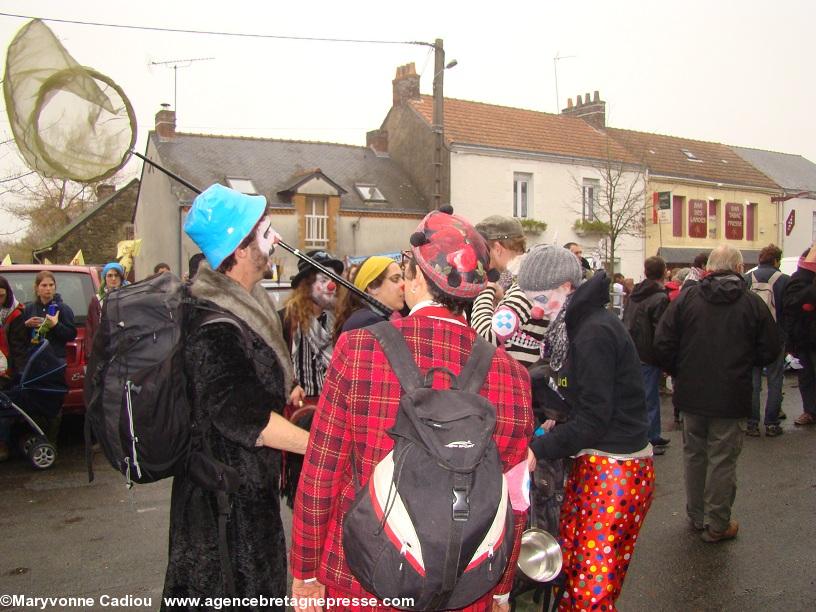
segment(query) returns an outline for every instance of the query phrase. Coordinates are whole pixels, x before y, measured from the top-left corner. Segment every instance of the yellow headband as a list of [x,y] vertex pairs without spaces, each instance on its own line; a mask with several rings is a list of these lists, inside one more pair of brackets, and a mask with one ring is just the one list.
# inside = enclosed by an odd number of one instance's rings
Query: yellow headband
[[359,269],[355,277],[354,284],[360,291],[365,291],[369,284],[377,278],[382,272],[388,268],[390,264],[395,263],[393,259],[383,256],[372,256],[367,259]]

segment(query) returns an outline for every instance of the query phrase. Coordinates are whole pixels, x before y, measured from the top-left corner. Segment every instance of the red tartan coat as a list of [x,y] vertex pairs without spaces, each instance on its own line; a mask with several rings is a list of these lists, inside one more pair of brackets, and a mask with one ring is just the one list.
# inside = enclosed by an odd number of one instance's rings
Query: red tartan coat
[[[375,466],[393,447],[393,441],[385,432],[395,423],[401,391],[399,383],[378,343],[369,331],[361,329],[342,334],[335,348],[313,423],[293,512],[291,563],[293,577],[304,579],[316,577],[335,595],[341,593],[350,597],[371,597],[352,575],[345,562],[342,546],[342,518],[352,504],[355,495],[352,468],[362,483],[367,482]],[[529,376],[526,369],[500,349],[496,351],[486,382],[480,392],[497,407],[497,420],[494,438],[506,471],[525,459],[533,427]],[[403,334],[421,370],[425,371],[434,366],[445,366],[458,374],[469,356],[477,333],[470,328],[452,321],[416,314],[393,322]],[[507,571],[492,593],[501,594],[510,592],[522,532],[526,521],[526,513],[516,513],[515,543]],[[489,609],[491,593],[476,603]],[[437,379],[435,387],[448,384]]]

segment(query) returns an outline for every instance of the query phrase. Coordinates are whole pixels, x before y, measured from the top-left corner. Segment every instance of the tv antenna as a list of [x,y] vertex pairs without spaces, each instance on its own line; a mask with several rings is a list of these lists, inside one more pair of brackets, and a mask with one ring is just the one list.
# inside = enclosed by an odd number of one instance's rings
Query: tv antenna
[[172,66],[174,73],[174,102],[173,106],[174,110],[177,110],[177,74],[178,68],[185,68],[190,66],[194,62],[214,60],[214,57],[207,57],[205,58],[195,58],[161,61],[150,61],[148,65],[155,66]]
[[553,58],[555,78],[556,107],[555,114],[559,114],[561,111],[559,103],[558,82],[558,77],[557,64],[559,60],[573,58],[578,57],[573,55],[567,56],[560,56],[558,50],[554,58]]

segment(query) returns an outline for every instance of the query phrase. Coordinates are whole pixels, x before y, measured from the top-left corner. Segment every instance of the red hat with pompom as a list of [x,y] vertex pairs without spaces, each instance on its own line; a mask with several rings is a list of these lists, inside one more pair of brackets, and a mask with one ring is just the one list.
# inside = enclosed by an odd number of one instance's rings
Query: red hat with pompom
[[498,277],[497,271],[489,269],[490,256],[488,246],[484,239],[468,221],[454,214],[451,206],[445,206],[425,216],[410,239],[413,256],[418,266],[426,276],[444,293],[454,297],[469,299],[475,298],[489,280],[494,282]]

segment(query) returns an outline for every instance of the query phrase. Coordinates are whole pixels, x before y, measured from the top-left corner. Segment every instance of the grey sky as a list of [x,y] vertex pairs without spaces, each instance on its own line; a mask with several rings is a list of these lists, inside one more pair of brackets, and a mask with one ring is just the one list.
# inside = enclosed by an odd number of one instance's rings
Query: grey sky
[[[573,56],[558,62],[558,86],[561,108],[569,97],[598,89],[607,104],[607,122],[612,126],[805,155],[816,162],[816,131],[813,120],[815,49],[811,41],[816,2],[788,0],[754,3],[723,1],[591,1],[578,3],[532,2],[353,1],[271,2],[154,1],[128,2],[7,1],[0,4],[0,12],[44,17],[162,27],[286,35],[406,41],[444,39],[448,60],[458,59],[459,65],[445,73],[445,96],[556,113],[553,56]],[[108,75],[127,92],[139,119],[139,151],[161,102],[173,102],[173,69],[148,62],[207,57],[216,58],[178,69],[178,130],[364,144],[366,131],[378,127],[391,105],[391,82],[396,66],[413,60],[422,74],[422,91],[430,94],[434,58],[426,47],[290,41],[136,31],[47,22],[76,60]],[[6,47],[25,20],[0,16],[0,39]],[[11,157],[4,149],[0,154],[4,177]],[[8,133],[7,117],[2,113],[0,132]]]

